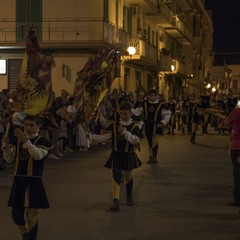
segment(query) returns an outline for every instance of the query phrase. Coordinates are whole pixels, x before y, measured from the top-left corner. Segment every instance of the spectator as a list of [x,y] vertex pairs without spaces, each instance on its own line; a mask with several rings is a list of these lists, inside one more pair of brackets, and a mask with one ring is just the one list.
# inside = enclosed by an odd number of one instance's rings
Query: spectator
[[69,151],[73,151],[74,150],[76,146],[75,147],[76,133],[76,127],[75,120],[77,112],[77,110],[75,106],[75,98],[73,97],[69,97],[68,102],[67,108],[67,112],[69,113],[71,120],[71,122],[67,124],[67,128],[68,146],[69,147],[68,149]]
[[240,206],[240,109],[238,105],[237,107],[230,111],[229,115],[227,117],[224,122],[226,126],[230,127],[231,131],[230,143],[231,157],[232,164],[233,182],[233,200],[228,203],[231,206]]
[[76,134],[76,146],[78,150],[84,151],[88,151],[90,146],[89,141],[86,134],[87,132],[87,130],[85,122],[85,116],[84,111],[81,110],[77,113],[75,121],[77,129]]

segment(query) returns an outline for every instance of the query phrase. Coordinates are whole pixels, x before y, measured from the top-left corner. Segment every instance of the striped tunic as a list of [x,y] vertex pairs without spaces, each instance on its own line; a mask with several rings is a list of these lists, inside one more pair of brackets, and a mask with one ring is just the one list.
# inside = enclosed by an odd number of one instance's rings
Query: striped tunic
[[[135,168],[137,168],[142,165],[141,161],[140,160],[135,152],[137,146],[129,143],[124,136],[121,136],[118,130],[118,126],[121,124],[115,122],[111,127],[112,127],[112,147],[113,149],[106,163],[105,162],[105,167],[114,169],[125,170],[131,170]],[[129,126],[125,126],[127,131],[141,139],[143,138],[143,136],[142,132],[136,123],[132,122]]]
[[[14,179],[8,204],[8,206],[15,207],[38,208],[48,208],[49,206],[48,200],[43,185],[42,178],[44,167],[44,158],[39,160],[35,160],[28,152],[27,148],[24,148],[22,144],[18,142],[16,149],[16,160],[14,174]],[[30,139],[31,143],[40,148],[46,149],[50,149],[51,145],[45,138],[38,136]]]

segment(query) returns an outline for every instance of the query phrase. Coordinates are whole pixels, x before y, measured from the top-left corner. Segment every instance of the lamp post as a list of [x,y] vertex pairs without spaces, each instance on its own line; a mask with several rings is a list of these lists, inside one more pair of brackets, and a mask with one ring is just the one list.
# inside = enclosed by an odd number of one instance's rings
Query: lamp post
[[176,69],[176,60],[174,59],[172,59],[171,67],[171,71],[174,72]]
[[136,54],[136,48],[132,46],[129,46],[127,49],[128,52],[130,56],[131,59],[132,57],[132,55]]

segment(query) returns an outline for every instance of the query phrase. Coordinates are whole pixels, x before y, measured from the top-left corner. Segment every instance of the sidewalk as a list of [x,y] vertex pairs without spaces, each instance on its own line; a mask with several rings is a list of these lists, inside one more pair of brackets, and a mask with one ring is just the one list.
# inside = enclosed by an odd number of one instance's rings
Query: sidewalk
[[[189,144],[189,136],[172,135],[166,135],[162,137],[160,144],[159,165],[147,165],[147,148],[145,139],[142,144],[142,150],[138,154],[143,163],[142,167],[135,172],[134,191],[135,206],[131,207],[126,205],[125,194],[125,186],[122,187],[120,211],[112,213],[108,210],[112,202],[111,191],[111,172],[103,167],[110,150],[108,146],[97,147],[88,152],[68,153],[64,159],[47,162],[44,181],[51,206],[48,210],[40,210],[39,227],[39,240],[156,240],[231,240],[240,239],[240,216],[237,208],[228,206],[227,202],[232,199],[232,180],[230,156],[227,156],[229,137],[212,134],[198,135],[196,139],[197,145]],[[6,206],[11,184],[10,167],[4,172],[0,172],[0,213],[1,239],[6,240],[20,239],[16,227],[11,221],[10,210]]]

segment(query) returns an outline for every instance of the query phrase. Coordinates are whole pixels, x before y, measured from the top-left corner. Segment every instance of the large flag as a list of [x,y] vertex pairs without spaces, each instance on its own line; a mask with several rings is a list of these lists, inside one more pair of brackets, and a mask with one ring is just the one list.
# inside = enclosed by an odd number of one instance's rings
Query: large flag
[[23,106],[23,111],[27,114],[34,115],[38,114],[43,111],[47,110],[51,104],[52,100],[52,93],[51,76],[50,69],[54,62],[53,57],[45,55],[41,52],[36,33],[34,28],[30,28],[27,38],[26,50],[25,53],[20,72],[18,85],[17,90],[17,98],[22,102]]
[[116,76],[119,76],[119,67],[120,62],[119,60],[120,54],[113,48],[109,48],[111,49],[101,51],[95,56],[88,60],[82,70],[78,72],[78,76],[75,85],[74,91],[74,95],[78,104],[77,109],[85,109],[87,119],[90,120],[91,116],[99,105],[101,100],[103,100],[111,86]]

